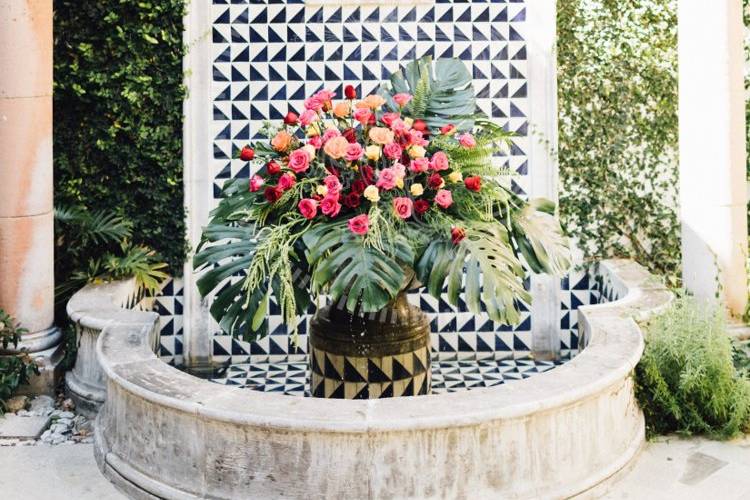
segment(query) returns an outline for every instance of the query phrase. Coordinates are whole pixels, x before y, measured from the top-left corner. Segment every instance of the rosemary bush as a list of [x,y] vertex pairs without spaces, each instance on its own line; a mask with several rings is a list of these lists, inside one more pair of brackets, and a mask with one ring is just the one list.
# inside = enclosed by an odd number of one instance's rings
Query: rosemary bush
[[727,333],[723,312],[718,308],[701,305],[692,297],[680,297],[666,312],[652,320],[647,328],[645,353],[636,369],[636,394],[646,417],[647,434],[651,435],[675,432],[684,435],[706,434],[712,437],[729,438],[747,429],[750,424],[750,382],[739,374],[734,365],[732,343]]

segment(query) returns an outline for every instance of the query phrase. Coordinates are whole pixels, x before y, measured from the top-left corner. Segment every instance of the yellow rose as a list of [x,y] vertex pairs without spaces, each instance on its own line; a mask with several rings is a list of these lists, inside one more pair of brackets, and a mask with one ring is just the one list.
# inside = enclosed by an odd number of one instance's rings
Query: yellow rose
[[458,183],[462,181],[463,179],[461,172],[456,171],[452,171],[448,176],[449,181],[452,183]]
[[385,101],[381,96],[372,94],[374,95],[369,95],[355,105],[358,108],[368,108],[372,110],[375,110],[381,107],[385,102]]
[[424,189],[422,185],[419,183],[414,183],[410,188],[410,192],[413,196],[417,197],[422,195],[424,193]]
[[426,151],[424,147],[415,145],[410,148],[409,149],[409,156],[412,158],[422,158],[426,155]]
[[334,106],[332,111],[333,115],[337,117],[342,119],[348,117],[350,113],[350,103],[347,101],[343,101],[338,103]]
[[374,203],[380,201],[379,191],[377,187],[373,185],[369,185],[364,191],[363,194],[366,199]]
[[379,160],[381,156],[381,150],[379,146],[375,145],[371,145],[366,148],[365,153],[366,157],[370,160],[375,161]]
[[403,119],[403,121],[407,128],[409,128],[413,125],[414,119],[410,117],[407,117]]
[[324,146],[324,152],[334,159],[339,159],[344,157],[346,153],[346,150],[349,145],[349,143],[346,138],[339,136],[328,140]]
[[319,122],[316,122],[309,125],[306,130],[306,134],[309,138],[310,137],[321,135],[321,128]]
[[389,144],[394,142],[394,133],[390,130],[386,128],[382,127],[373,127],[369,132],[369,138],[374,142],[381,145]]
[[327,186],[323,185],[319,185],[316,189],[316,194],[320,195],[321,196],[326,196],[328,192],[328,190]]
[[404,183],[403,178],[398,178],[395,183],[396,187],[400,188],[398,189],[403,189],[404,185]]

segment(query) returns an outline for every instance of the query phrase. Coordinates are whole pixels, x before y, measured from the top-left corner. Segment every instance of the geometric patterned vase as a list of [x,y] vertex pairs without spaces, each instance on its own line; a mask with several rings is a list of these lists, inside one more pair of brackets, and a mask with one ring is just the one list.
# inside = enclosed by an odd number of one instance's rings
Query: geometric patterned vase
[[320,309],[311,322],[309,339],[310,353],[308,357],[311,375],[311,392],[313,397],[347,399],[368,399],[429,394],[431,378],[430,363],[430,326],[426,316],[417,308],[408,303],[406,293],[402,292],[391,304],[379,312],[360,315],[350,313],[342,306],[332,305]]

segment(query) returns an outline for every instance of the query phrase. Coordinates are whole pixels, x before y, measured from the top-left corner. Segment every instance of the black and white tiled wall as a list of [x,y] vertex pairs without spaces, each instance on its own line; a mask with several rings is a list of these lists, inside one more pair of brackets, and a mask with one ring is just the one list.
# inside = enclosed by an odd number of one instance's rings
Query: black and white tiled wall
[[[528,24],[526,0],[438,1],[413,4],[407,1],[392,5],[311,6],[300,0],[212,0],[212,62],[212,103],[213,111],[212,130],[213,161],[210,166],[215,200],[226,179],[248,177],[252,174],[245,163],[231,158],[248,140],[256,140],[263,120],[279,120],[290,110],[300,110],[304,98],[323,87],[341,93],[344,84],[357,84],[362,95],[373,92],[380,82],[401,66],[420,56],[456,57],[463,61],[473,76],[479,107],[494,120],[517,134],[512,147],[500,163],[514,173],[510,181],[512,190],[524,197],[528,194],[530,182],[528,119],[529,107],[526,29]],[[409,296],[431,319],[433,357],[444,362],[458,363],[468,360],[510,360],[527,356],[531,345],[531,314],[525,310],[521,323],[514,327],[503,326],[439,300],[420,290]],[[294,344],[281,323],[277,308],[271,307],[269,321],[271,336],[250,345],[217,332],[212,341],[217,361],[297,362],[305,359],[307,318],[301,320],[299,345]],[[575,272],[561,282],[562,300],[560,315],[561,347],[566,354],[577,349],[577,305],[594,302],[587,275]],[[182,360],[182,284],[175,281],[157,301],[157,309],[162,315],[162,355],[178,365]]]

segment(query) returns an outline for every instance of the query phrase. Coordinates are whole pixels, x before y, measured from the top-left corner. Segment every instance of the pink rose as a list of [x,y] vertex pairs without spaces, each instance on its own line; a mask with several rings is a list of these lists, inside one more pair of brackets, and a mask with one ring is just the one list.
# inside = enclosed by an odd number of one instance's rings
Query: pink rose
[[316,111],[310,110],[309,109],[302,113],[302,114],[299,118],[300,123],[304,126],[308,126],[314,122],[318,120],[318,115]]
[[322,141],[324,144],[329,140],[335,137],[341,136],[341,134],[338,129],[332,128],[328,128],[324,133],[322,139]]
[[264,179],[258,175],[257,174],[252,176],[249,182],[249,190],[252,192],[256,192],[262,187],[264,183]]
[[338,200],[339,198],[338,194],[334,195],[333,196],[329,194],[321,200],[320,206],[322,213],[330,217],[335,217],[340,212],[341,206]]
[[357,108],[353,114],[354,119],[363,125],[366,125],[369,121],[373,113],[367,108]]
[[316,95],[308,98],[304,101],[304,106],[307,110],[318,111],[322,110],[324,101]]
[[350,143],[347,147],[345,157],[347,161],[357,161],[363,157],[364,151],[363,147],[358,143]]
[[418,158],[410,161],[410,171],[417,173],[422,173],[427,171],[429,167],[429,161],[425,158]]
[[335,93],[331,91],[323,89],[316,93],[314,97],[318,98],[321,102],[326,102],[330,101],[335,97]]
[[296,184],[296,179],[293,173],[286,172],[279,177],[278,186],[284,191],[288,190]]
[[474,137],[470,134],[469,133],[465,133],[458,138],[460,145],[466,148],[470,149],[475,147],[476,145],[476,141]]
[[318,202],[311,198],[306,198],[299,201],[298,208],[301,214],[308,220],[314,218],[317,214]]
[[348,226],[351,232],[357,235],[363,235],[367,233],[369,229],[369,219],[367,214],[362,214],[352,218],[348,222]]
[[445,189],[439,189],[435,197],[435,202],[441,207],[445,209],[451,206],[453,202],[452,195],[450,191]]
[[397,160],[401,158],[403,151],[401,146],[397,143],[394,142],[386,145],[383,150],[386,157],[393,160]]
[[398,197],[393,199],[393,206],[394,210],[398,216],[402,219],[406,219],[411,217],[412,213],[413,203],[411,199],[406,197]]
[[307,151],[301,148],[292,152],[289,157],[288,164],[290,169],[299,174],[308,170],[310,161],[310,157]]
[[395,119],[392,123],[390,127],[392,131],[396,133],[397,134],[403,134],[407,132],[408,128],[403,120],[399,119]]
[[319,149],[322,147],[323,143],[323,139],[319,136],[313,136],[315,137],[311,137],[308,141],[308,144],[312,145],[315,149]]
[[449,167],[449,161],[447,155],[441,151],[437,151],[432,157],[430,161],[430,165],[433,170],[438,171],[447,170]]
[[397,179],[402,179],[405,177],[406,173],[406,167],[402,164],[397,162],[393,164],[392,169]]
[[412,95],[411,95],[407,93],[399,93],[395,95],[394,94],[393,99],[399,107],[403,107],[407,105],[412,99]]
[[396,112],[390,112],[382,115],[381,120],[386,126],[390,127],[393,122],[394,121],[399,118],[400,118],[400,113]]
[[393,169],[389,168],[385,168],[378,173],[378,179],[376,183],[377,187],[387,190],[393,189],[396,185],[397,180],[397,176]]
[[410,144],[415,145],[426,147],[429,143],[426,139],[423,138],[423,132],[416,130],[411,130],[409,133],[410,140]]
[[324,178],[324,183],[328,191],[328,195],[331,196],[339,193],[342,187],[340,182],[338,178],[334,175],[329,175]]

